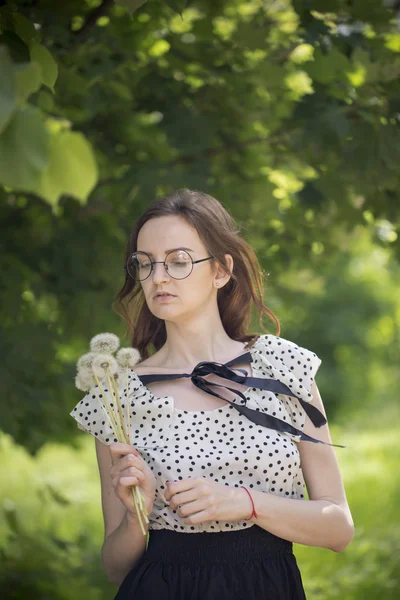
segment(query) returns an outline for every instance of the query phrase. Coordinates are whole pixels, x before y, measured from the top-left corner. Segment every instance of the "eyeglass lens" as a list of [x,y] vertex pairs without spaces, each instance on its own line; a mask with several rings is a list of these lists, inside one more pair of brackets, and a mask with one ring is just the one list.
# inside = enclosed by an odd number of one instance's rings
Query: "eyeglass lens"
[[[165,268],[170,276],[176,279],[182,279],[187,277],[191,272],[193,265],[191,256],[185,250],[178,250],[169,253],[166,257],[165,262]],[[142,281],[143,280],[150,276],[152,269],[152,263],[149,256],[146,253],[138,251],[133,254],[127,264],[128,273],[134,278]]]

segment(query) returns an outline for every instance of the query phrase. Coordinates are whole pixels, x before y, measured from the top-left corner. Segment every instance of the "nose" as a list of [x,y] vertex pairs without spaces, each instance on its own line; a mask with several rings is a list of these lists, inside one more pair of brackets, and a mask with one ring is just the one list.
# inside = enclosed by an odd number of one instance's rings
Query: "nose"
[[158,262],[154,264],[153,265],[153,269],[152,273],[149,277],[153,277],[153,282],[156,284],[167,281],[169,281],[170,278],[167,271],[165,265],[162,263]]

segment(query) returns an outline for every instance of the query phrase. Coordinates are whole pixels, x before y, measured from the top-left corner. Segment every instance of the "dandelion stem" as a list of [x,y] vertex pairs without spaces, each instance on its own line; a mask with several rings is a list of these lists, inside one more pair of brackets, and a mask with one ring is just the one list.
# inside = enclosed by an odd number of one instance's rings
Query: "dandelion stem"
[[107,376],[109,384],[110,389],[113,389],[117,406],[118,413],[115,413],[116,419],[121,433],[122,439],[125,443],[129,443],[128,442],[127,436],[124,428],[122,412],[121,411],[119,394],[118,387],[116,383],[115,379],[110,372],[107,368]]
[[[115,435],[120,442],[131,443],[130,411],[129,408],[128,383],[128,368],[127,371],[127,399],[128,427],[125,431],[123,414],[117,381],[107,368],[107,375],[109,390],[114,395],[117,406],[117,411],[112,408],[104,389],[101,379],[93,373],[96,382],[98,387],[98,391],[93,386],[93,390],[106,417]],[[146,523],[150,523],[142,494],[139,486],[132,486],[132,494],[138,519],[142,533],[146,536],[146,529],[143,523],[143,518]],[[97,393],[100,389],[101,394]],[[104,401],[102,401],[100,395]]]
[[142,510],[139,502],[137,498],[138,494],[140,499],[140,492],[137,486],[136,485],[133,489],[133,496],[136,512],[138,516],[139,523],[143,534],[145,535],[146,531],[144,526],[142,522]]
[[[94,374],[97,384],[99,387],[101,391],[111,419],[112,419],[112,428],[118,440],[120,436],[118,428],[118,425],[114,417],[114,413],[107,399],[107,397],[100,379]],[[118,441],[122,442],[124,441],[123,439],[119,439]]]

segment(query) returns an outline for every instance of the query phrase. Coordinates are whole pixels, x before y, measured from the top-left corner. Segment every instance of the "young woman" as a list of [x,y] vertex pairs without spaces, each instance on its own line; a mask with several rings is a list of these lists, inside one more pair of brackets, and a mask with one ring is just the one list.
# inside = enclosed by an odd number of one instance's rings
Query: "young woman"
[[[117,297],[117,309],[130,325],[132,345],[140,351],[142,360],[131,370],[127,394],[132,412],[132,445],[118,443],[107,429],[91,428],[88,416],[97,403],[90,392],[71,413],[81,427],[96,437],[96,449],[101,480],[105,535],[101,558],[108,578],[120,587],[114,600],[300,600],[306,597],[292,545],[296,543],[342,552],[353,538],[354,528],[315,375],[321,361],[315,353],[279,336],[279,320],[263,303],[263,273],[252,248],[240,235],[232,217],[216,199],[204,193],[184,188],[157,200],[146,210],[132,231],[126,253],[124,285]],[[145,498],[150,521],[148,548],[136,514],[130,490],[139,485]],[[256,335],[248,333],[252,308],[274,320],[278,333]],[[303,495],[306,484],[309,500]],[[148,352],[152,343],[155,353]]]

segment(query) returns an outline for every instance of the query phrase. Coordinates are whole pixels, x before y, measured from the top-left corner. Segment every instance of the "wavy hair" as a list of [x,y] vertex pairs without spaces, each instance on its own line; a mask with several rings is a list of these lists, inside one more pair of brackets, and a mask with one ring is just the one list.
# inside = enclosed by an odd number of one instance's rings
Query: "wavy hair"
[[[248,333],[253,311],[254,307],[259,316],[259,325],[263,330],[262,317],[265,313],[276,325],[276,335],[280,335],[280,324],[278,319],[263,302],[264,286],[264,275],[255,252],[247,241],[240,235],[240,231],[233,218],[218,200],[204,192],[182,188],[155,200],[139,218],[132,230],[126,247],[125,264],[127,264],[130,255],[137,250],[137,240],[140,229],[150,219],[163,216],[178,216],[182,218],[195,229],[209,253],[218,261],[224,271],[231,276],[227,284],[217,292],[217,302],[223,327],[232,340],[247,342],[247,347],[252,346],[259,334]],[[125,282],[115,298],[113,308],[127,323],[126,335],[130,335],[132,346],[138,349],[143,360],[150,356],[149,347],[152,343],[157,352],[166,342],[166,331],[165,322],[152,314],[148,307],[139,281],[135,280],[126,273]],[[230,254],[234,260],[233,272],[229,273],[224,254]]]

